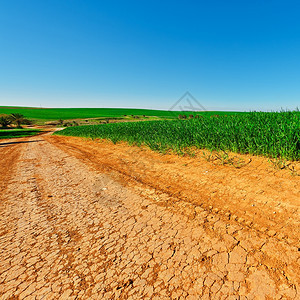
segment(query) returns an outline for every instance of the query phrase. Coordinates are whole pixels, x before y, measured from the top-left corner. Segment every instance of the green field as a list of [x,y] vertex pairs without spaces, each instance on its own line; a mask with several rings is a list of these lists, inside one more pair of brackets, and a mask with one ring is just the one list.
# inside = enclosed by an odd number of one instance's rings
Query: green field
[[74,127],[65,129],[55,134],[70,136],[75,136],[93,138],[108,139],[115,143],[119,141],[125,141],[130,144],[141,145],[146,145],[151,149],[162,152],[172,150],[178,153],[183,153],[192,147],[200,149],[218,150],[231,151],[239,153],[259,155],[276,158],[282,158],[290,160],[300,160],[300,112],[274,112],[270,113],[262,112],[252,112],[245,114],[238,114],[227,116],[213,117],[205,116],[199,119],[183,120],[175,120],[128,123],[121,123]]
[[[193,112],[169,111],[161,110],[135,109],[119,108],[40,108],[20,107],[16,107],[0,106],[0,114],[7,114],[18,113],[22,114],[26,118],[35,121],[40,124],[47,121],[63,119],[62,120],[82,119],[87,118],[124,118],[124,116],[154,116],[164,119],[172,119],[177,118],[179,114],[183,114],[187,115],[194,114]],[[212,111],[208,112],[200,112],[196,114],[213,115],[236,114],[239,112],[215,112]]]
[[31,136],[38,134],[40,131],[41,130],[33,129],[0,129],[0,139],[4,139],[15,138]]

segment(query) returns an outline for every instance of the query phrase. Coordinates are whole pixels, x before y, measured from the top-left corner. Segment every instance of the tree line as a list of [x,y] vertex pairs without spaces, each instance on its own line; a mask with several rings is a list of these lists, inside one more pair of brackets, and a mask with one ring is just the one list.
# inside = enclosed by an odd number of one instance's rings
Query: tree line
[[31,121],[25,118],[24,115],[17,113],[13,113],[9,115],[4,114],[0,115],[0,124],[2,128],[8,128],[12,125],[14,125],[18,128],[22,128],[22,124],[26,125],[30,125],[31,123]]

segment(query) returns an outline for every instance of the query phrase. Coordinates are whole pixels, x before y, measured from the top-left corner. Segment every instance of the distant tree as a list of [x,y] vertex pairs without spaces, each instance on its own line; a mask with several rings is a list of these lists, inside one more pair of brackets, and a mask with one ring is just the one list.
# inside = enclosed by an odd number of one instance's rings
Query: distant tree
[[31,125],[34,123],[30,120],[26,119],[24,119],[22,123],[22,124],[27,125]]
[[10,115],[10,118],[11,122],[17,125],[17,128],[22,128],[21,125],[22,124],[26,123],[27,120],[26,120],[22,114],[16,113],[14,113]]
[[0,124],[3,128],[7,128],[11,123],[11,121],[8,115],[0,115]]
[[187,116],[185,115],[179,114],[178,117],[180,119],[187,119]]

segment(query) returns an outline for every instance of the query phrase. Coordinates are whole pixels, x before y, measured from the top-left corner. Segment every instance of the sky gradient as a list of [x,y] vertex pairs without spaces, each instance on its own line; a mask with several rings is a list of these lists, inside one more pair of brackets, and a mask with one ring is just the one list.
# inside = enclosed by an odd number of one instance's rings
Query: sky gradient
[[188,90],[207,110],[268,110],[293,109],[300,105],[300,1],[257,0],[249,1],[232,0],[226,1],[142,1],[38,0],[6,0],[0,2],[0,105],[56,107],[129,107],[136,108],[169,109]]

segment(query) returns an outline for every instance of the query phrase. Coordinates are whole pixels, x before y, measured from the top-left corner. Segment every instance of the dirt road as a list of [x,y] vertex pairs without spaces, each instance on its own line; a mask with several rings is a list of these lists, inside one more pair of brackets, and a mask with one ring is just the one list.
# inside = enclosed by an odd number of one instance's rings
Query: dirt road
[[[212,207],[208,208],[185,202],[168,201],[165,195],[156,193],[154,188],[131,175],[130,185],[124,183],[126,175],[115,167],[103,174],[101,163],[90,159],[87,154],[98,156],[92,149],[73,142],[68,145],[63,138],[42,136],[0,142],[1,201],[0,206],[0,299],[300,299],[300,276],[299,265],[300,259],[295,230],[289,235],[284,230],[280,231],[259,230],[254,226],[223,215]],[[290,202],[285,209],[295,213],[295,206]],[[148,196],[138,192],[148,190]],[[165,197],[164,201],[156,200]]]

